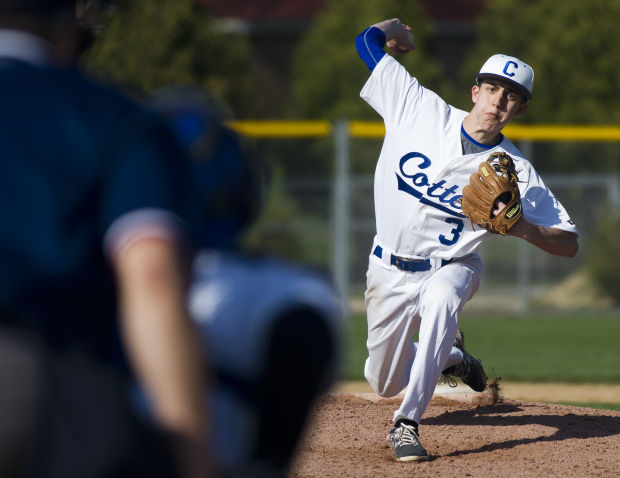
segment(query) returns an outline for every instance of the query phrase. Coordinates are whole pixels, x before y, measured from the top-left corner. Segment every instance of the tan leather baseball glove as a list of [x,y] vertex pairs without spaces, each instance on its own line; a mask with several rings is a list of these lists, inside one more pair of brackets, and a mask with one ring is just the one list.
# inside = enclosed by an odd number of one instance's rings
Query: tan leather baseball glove
[[[479,226],[493,233],[505,235],[522,216],[521,201],[516,170],[512,159],[506,152],[495,152],[479,165],[477,171],[470,176],[469,183],[463,189],[463,196],[461,202],[462,211],[469,219],[471,223]],[[500,202],[506,205],[499,213],[495,214]]]

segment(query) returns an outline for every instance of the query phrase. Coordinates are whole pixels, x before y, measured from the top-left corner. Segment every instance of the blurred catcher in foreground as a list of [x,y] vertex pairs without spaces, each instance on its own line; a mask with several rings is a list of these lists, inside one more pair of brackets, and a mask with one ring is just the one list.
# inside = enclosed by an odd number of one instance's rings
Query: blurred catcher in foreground
[[[0,231],[0,409],[0,477],[135,477],[206,476],[208,463],[204,451],[208,427],[204,405],[205,381],[199,358],[201,345],[194,323],[189,320],[186,303],[188,260],[191,254],[191,210],[186,191],[189,176],[185,156],[161,119],[108,86],[100,85],[77,70],[76,61],[88,35],[76,14],[75,0],[0,0],[0,90],[4,93],[0,117],[2,227]],[[135,414],[129,400],[129,383],[140,382],[153,404],[155,421],[149,425]]]
[[198,236],[202,250],[195,258],[189,298],[190,311],[206,344],[205,356],[216,371],[210,403],[213,413],[212,435],[213,453],[227,477],[284,477],[315,398],[327,390],[335,379],[339,345],[341,306],[329,279],[321,272],[274,258],[243,253],[239,244],[242,235],[261,210],[266,179],[265,170],[260,160],[243,148],[238,136],[222,124],[219,110],[206,92],[186,87],[164,89],[152,99],[151,105],[165,117],[181,143],[192,156],[192,185],[199,199],[201,228]]

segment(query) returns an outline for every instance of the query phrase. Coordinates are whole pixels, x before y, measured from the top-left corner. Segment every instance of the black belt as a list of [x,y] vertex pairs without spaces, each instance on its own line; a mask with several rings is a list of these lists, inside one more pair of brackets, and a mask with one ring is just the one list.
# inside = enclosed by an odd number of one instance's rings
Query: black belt
[[[405,272],[410,272],[427,271],[431,269],[430,259],[414,259],[406,258],[391,254],[390,259],[390,264]],[[382,259],[383,250],[382,247],[377,245],[372,253],[379,258]],[[452,259],[442,259],[441,263],[441,267],[452,262]]]

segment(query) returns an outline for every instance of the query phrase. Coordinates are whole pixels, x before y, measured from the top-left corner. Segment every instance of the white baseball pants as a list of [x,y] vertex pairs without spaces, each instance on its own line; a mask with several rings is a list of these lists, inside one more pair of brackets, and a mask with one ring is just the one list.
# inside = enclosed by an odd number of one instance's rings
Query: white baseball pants
[[[394,414],[393,421],[406,417],[419,423],[432,396],[442,371],[462,360],[462,352],[452,346],[456,336],[460,312],[465,304],[478,289],[483,266],[478,254],[471,254],[439,268],[436,264],[430,271],[404,272],[371,254],[367,274],[367,289],[365,295],[368,326],[368,357],[365,364],[365,377],[378,395],[387,397],[396,395],[407,387],[401,406]],[[413,335],[419,330],[419,342],[414,344]]]

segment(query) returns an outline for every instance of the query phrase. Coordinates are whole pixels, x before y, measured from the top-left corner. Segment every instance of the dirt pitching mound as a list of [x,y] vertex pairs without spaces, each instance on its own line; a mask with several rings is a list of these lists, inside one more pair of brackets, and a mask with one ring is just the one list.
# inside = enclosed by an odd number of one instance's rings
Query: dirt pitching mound
[[288,476],[301,478],[326,477],[376,478],[412,476],[421,477],[608,477],[620,475],[620,412],[502,399],[497,390],[491,389],[483,394],[435,394],[420,425],[421,441],[431,457],[429,462],[401,463],[394,460],[392,451],[385,439],[391,425],[391,416],[400,403],[400,398],[382,399],[372,393],[332,393],[317,403]]

